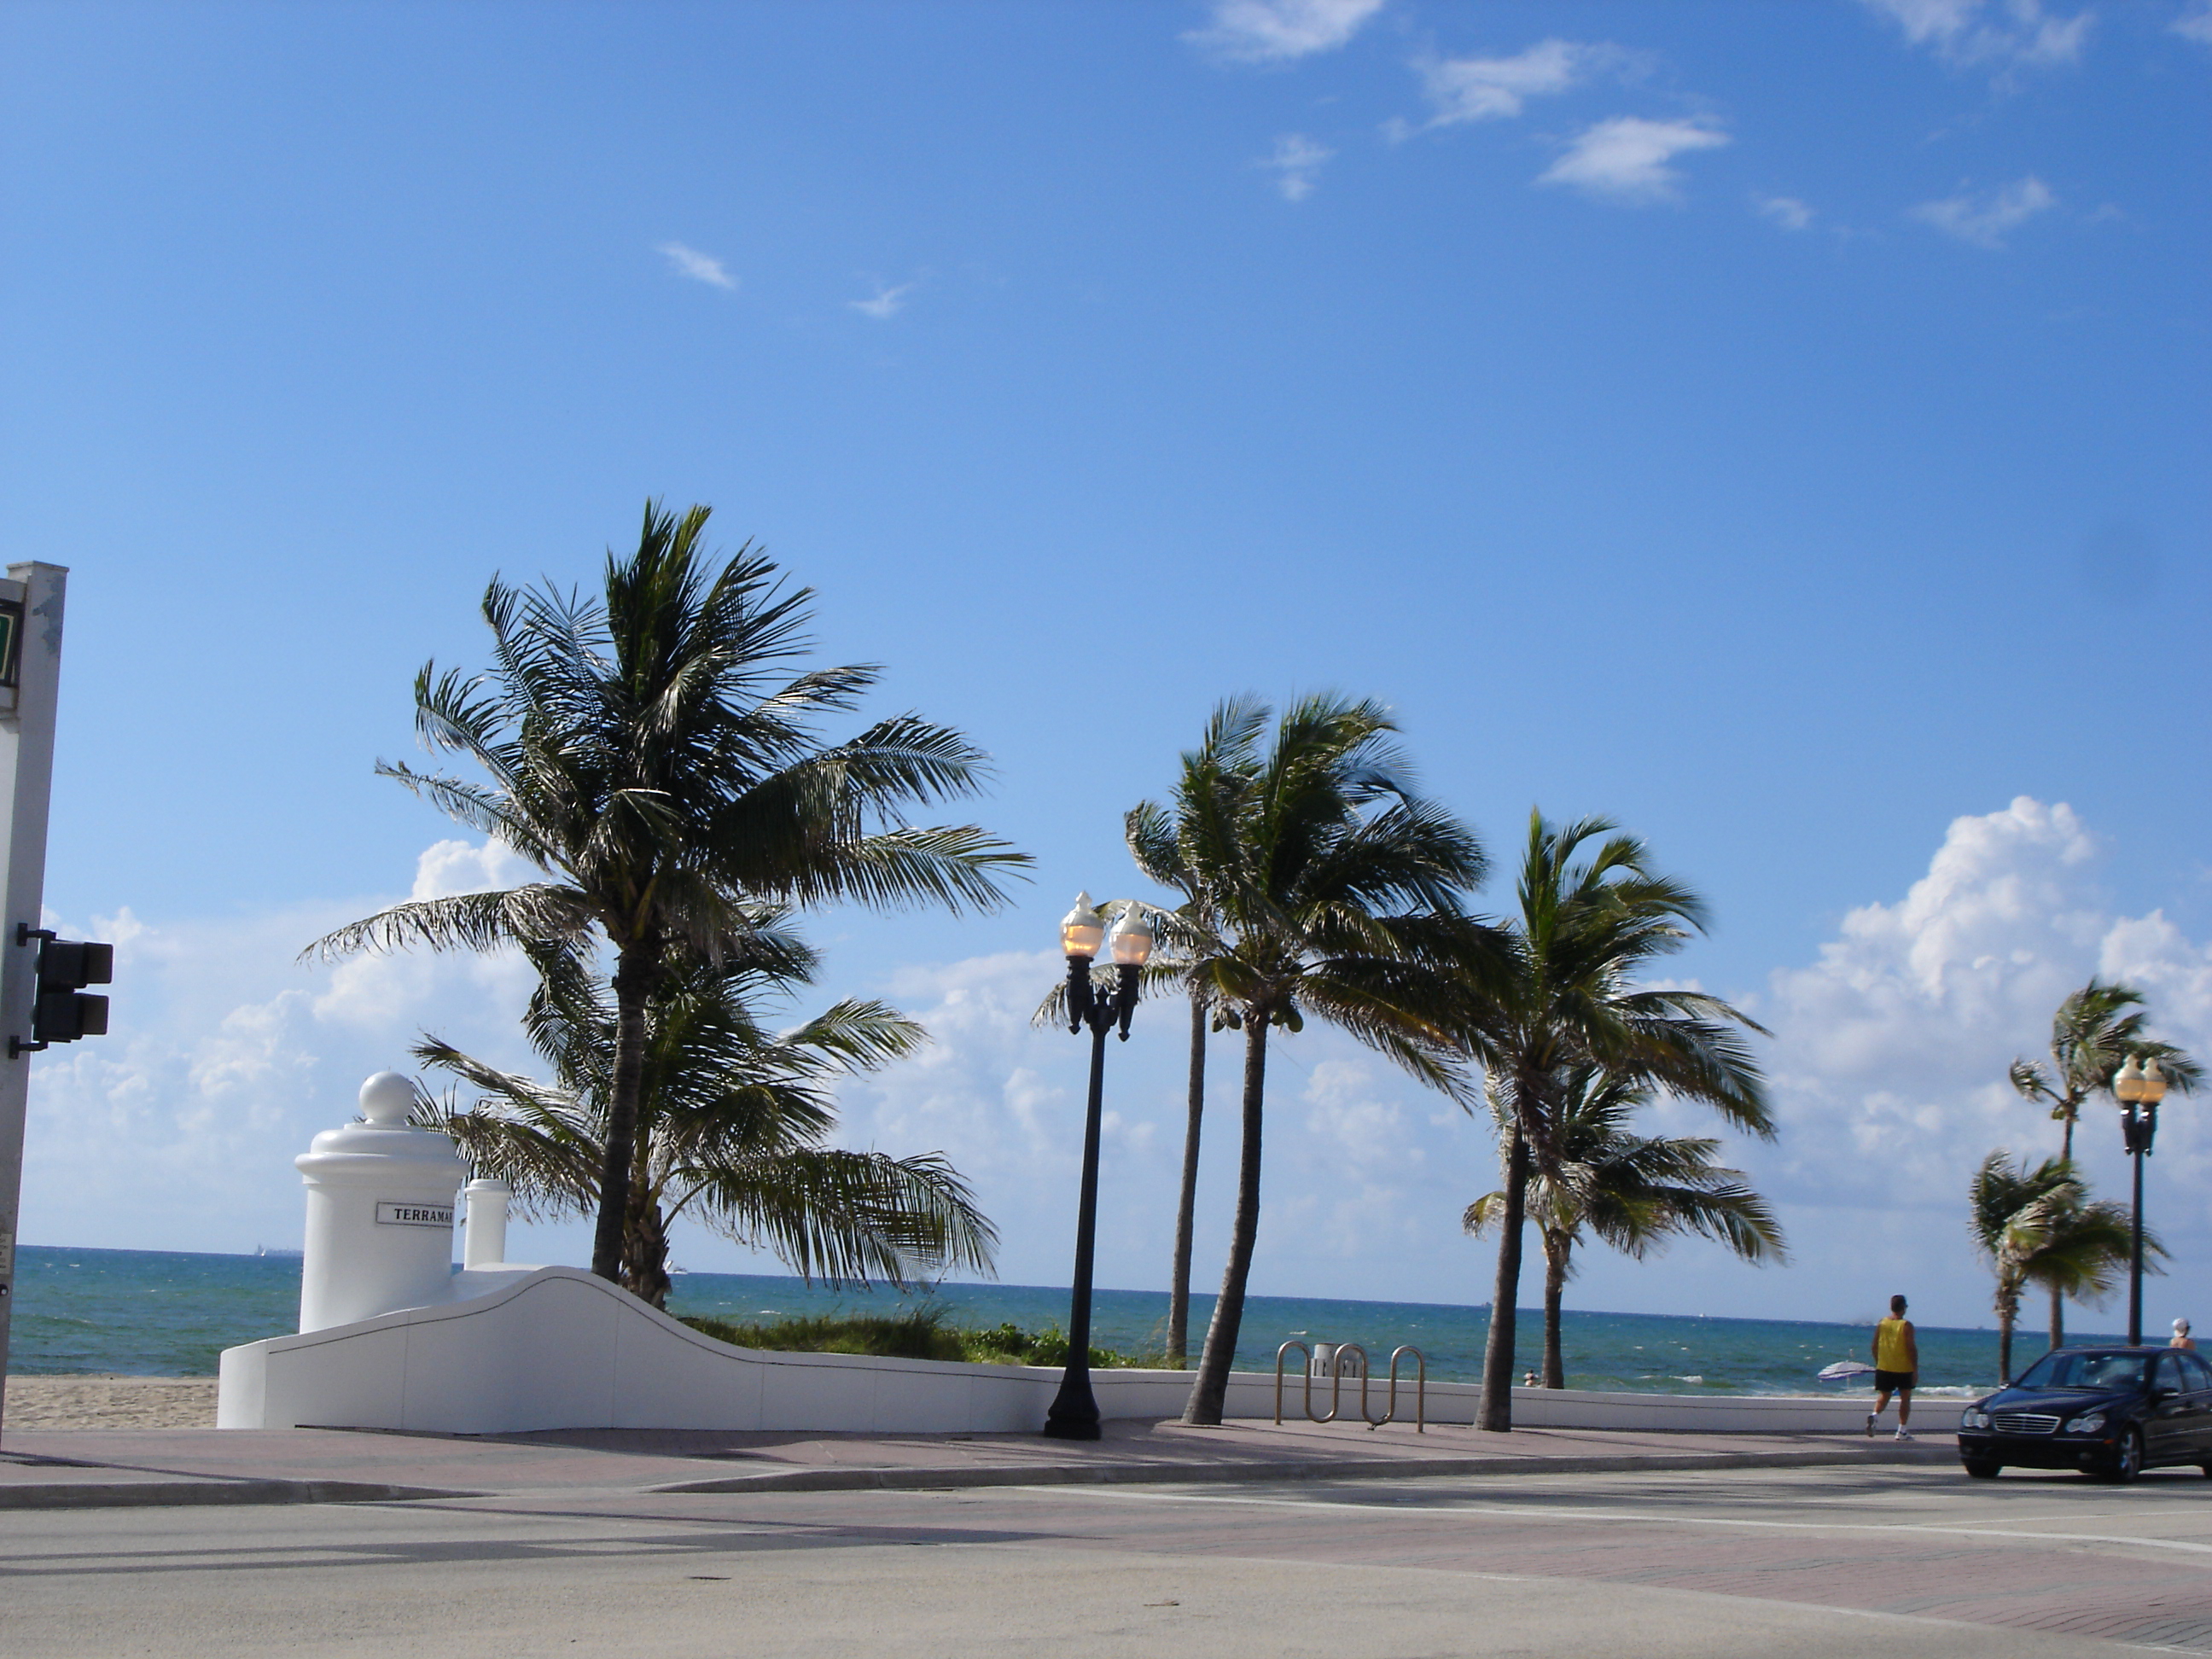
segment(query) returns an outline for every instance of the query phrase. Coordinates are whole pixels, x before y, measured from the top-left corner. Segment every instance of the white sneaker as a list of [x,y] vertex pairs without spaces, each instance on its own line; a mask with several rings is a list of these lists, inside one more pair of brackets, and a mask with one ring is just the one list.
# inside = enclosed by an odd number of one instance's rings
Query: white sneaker
[[1877,1419],[1877,1413],[1869,1413],[1865,1419],[1865,1435],[1869,1437],[1872,1437],[1875,1432]]
[[1894,1440],[1900,1442],[1909,1442],[1914,1440],[1915,1437],[1909,1432],[1905,1427],[1899,1426],[1895,1432]]

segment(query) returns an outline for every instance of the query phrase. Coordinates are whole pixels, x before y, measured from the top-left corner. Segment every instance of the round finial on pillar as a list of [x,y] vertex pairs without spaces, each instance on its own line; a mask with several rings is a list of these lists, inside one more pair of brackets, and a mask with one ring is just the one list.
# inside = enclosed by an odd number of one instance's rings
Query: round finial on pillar
[[387,1071],[374,1074],[364,1081],[358,1094],[362,1118],[371,1125],[386,1127],[404,1127],[415,1107],[417,1095],[413,1081],[404,1075]]

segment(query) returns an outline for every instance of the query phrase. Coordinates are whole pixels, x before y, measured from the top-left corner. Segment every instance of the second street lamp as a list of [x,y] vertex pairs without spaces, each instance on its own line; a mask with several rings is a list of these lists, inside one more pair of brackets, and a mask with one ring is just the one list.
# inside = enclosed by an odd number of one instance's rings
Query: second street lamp
[[2133,1204],[2128,1341],[2132,1346],[2142,1342],[2142,1297],[2143,1267],[2143,1158],[2152,1152],[2157,1125],[2157,1109],[2169,1085],[2154,1056],[2147,1062],[2132,1054],[2113,1080],[2113,1091],[2125,1110],[2122,1123],[2124,1146],[2133,1161]]
[[[1091,1382],[1089,1357],[1096,1215],[1106,1036],[1112,1029],[1126,1042],[1139,988],[1139,978],[1153,945],[1153,935],[1133,905],[1123,908],[1109,935],[1085,891],[1060,926],[1067,968],[1066,998],[1071,1033],[1089,1026],[1092,1037],[1069,1334],[1069,1358],[1060,1389],[1048,1411],[1043,1431],[1048,1437],[1085,1440],[1100,1438],[1100,1414]],[[1113,993],[1102,998],[1092,983],[1092,963],[1102,942],[1108,943],[1117,975]]]

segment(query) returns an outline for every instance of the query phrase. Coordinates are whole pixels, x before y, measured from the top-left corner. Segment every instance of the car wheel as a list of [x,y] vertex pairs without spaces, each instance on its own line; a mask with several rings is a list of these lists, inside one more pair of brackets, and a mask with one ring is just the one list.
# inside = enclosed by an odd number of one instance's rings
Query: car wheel
[[2101,1471],[2103,1478],[2114,1483],[2124,1484],[2133,1482],[2142,1472],[2143,1462],[2143,1445],[2140,1431],[2133,1427],[2124,1431],[2114,1454]]
[[1962,1460],[1962,1467],[1968,1476],[1985,1480],[1997,1478],[2004,1466],[1997,1462],[1982,1459]]

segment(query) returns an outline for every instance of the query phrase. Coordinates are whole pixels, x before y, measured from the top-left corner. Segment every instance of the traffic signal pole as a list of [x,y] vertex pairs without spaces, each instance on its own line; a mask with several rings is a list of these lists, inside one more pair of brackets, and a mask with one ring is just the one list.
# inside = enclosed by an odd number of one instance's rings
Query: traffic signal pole
[[[19,946],[18,931],[40,928],[67,569],[41,562],[9,565],[7,580],[0,583],[0,622],[10,635],[0,653],[0,831],[6,837],[0,848],[0,1033],[28,1035],[32,1031],[37,979],[37,940]],[[0,1426],[4,1426],[9,1334],[14,1300],[22,1156],[31,1061],[27,1054],[0,1060]]]

